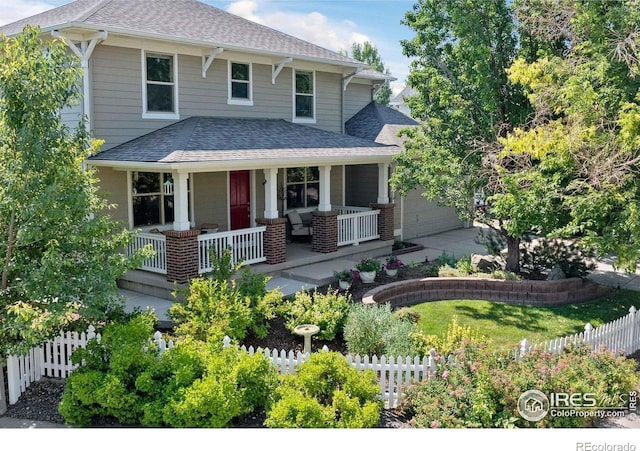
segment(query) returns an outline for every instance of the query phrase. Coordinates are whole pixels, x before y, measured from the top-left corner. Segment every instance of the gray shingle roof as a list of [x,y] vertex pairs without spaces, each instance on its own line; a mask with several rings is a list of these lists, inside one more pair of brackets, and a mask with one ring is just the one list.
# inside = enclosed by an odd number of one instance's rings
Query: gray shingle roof
[[348,135],[384,144],[402,146],[403,139],[397,136],[399,131],[403,128],[410,126],[416,126],[420,124],[413,119],[399,111],[376,103],[377,102],[371,102],[364,108],[345,123],[345,130]]
[[174,163],[227,161],[234,160],[238,161],[286,158],[311,160],[315,157],[384,156],[394,155],[400,151],[398,147],[379,144],[356,137],[334,133],[282,120],[217,118],[211,117],[192,117],[104,151],[91,157],[88,161],[116,161]]
[[27,24],[38,25],[46,30],[67,24],[83,25],[114,32],[153,35],[164,40],[188,40],[225,48],[246,49],[278,55],[312,59],[338,63],[343,63],[353,66],[358,64],[355,60],[334,52],[195,0],[77,0],[34,16],[0,27],[0,32],[9,35],[18,34]]

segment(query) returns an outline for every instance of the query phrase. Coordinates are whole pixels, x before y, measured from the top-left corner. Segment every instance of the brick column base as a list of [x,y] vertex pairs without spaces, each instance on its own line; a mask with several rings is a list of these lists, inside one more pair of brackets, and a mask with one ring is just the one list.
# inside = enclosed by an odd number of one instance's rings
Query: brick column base
[[371,208],[380,210],[380,213],[378,217],[378,231],[380,236],[380,240],[386,241],[394,239],[394,214],[395,204],[390,203],[388,204],[372,204]]
[[266,230],[264,236],[264,247],[267,264],[276,264],[286,262],[286,230],[287,218],[276,218],[270,219],[264,218],[260,218],[255,221],[261,225],[266,225]]
[[198,244],[198,236],[201,230],[195,230],[179,231],[169,230],[164,232],[166,239],[167,281],[182,284],[187,283],[191,278],[199,277]]
[[314,211],[312,221],[313,234],[312,237],[312,252],[327,253],[336,252],[338,248],[337,244],[338,240],[337,219],[338,213],[334,211],[324,212]]

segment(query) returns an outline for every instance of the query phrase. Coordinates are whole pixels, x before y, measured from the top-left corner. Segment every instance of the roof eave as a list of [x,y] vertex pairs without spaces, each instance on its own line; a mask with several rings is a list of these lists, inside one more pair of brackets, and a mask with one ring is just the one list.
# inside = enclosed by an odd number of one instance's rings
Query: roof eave
[[397,146],[386,146],[390,149],[393,148],[394,153],[360,156],[349,155],[343,156],[332,156],[312,158],[304,157],[269,158],[244,160],[240,159],[232,160],[173,162],[143,162],[116,160],[85,160],[86,164],[98,167],[109,167],[122,170],[155,171],[204,172],[219,172],[231,170],[237,170],[277,168],[286,168],[302,166],[333,166],[384,163],[391,163],[395,155],[403,151]]
[[209,41],[182,38],[178,38],[170,36],[160,36],[152,33],[140,32],[118,28],[101,26],[79,22],[69,22],[65,23],[41,28],[42,31],[46,33],[56,30],[61,30],[73,28],[85,29],[91,31],[102,31],[127,37],[134,37],[166,42],[169,41],[179,44],[210,48],[211,47],[220,47],[226,50],[270,56],[270,57],[285,58],[289,57],[302,61],[329,64],[351,68],[368,67],[367,65],[357,61],[350,62],[323,58],[317,58],[282,52],[275,52],[238,46],[231,46],[226,44]]

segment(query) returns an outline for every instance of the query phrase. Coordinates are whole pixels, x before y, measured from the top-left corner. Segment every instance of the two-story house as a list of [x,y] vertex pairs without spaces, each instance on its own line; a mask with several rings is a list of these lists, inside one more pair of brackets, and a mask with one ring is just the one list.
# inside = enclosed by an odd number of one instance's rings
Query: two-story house
[[[340,247],[378,239],[388,246],[395,237],[411,238],[462,226],[454,212],[423,200],[418,194],[395,200],[387,185],[393,158],[402,148],[395,135],[398,127],[417,124],[402,114],[372,103],[374,90],[390,77],[367,68],[363,63],[194,0],[78,0],[0,28],[7,36],[18,34],[26,24],[39,25],[46,38],[63,39],[82,62],[82,99],[76,107],[60,114],[70,126],[85,118],[95,137],[106,141],[101,151],[85,162],[97,169],[101,189],[108,193],[108,200],[118,206],[112,217],[131,229],[141,230],[135,245],[152,244],[157,252],[142,268],[167,275],[167,280],[182,282],[211,268],[207,249],[233,248],[235,258],[250,263],[278,264],[286,261],[289,235],[309,234],[312,251],[329,255]],[[309,224],[300,223],[300,216],[309,216]]]

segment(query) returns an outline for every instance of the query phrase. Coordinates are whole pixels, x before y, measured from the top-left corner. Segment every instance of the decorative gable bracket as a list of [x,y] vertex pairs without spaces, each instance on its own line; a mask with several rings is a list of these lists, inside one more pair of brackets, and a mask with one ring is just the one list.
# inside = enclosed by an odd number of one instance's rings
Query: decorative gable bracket
[[286,64],[289,64],[293,62],[293,58],[289,57],[288,57],[279,62],[276,66],[274,66],[272,73],[272,84],[275,84],[277,78],[280,73]]
[[202,56],[202,78],[206,78],[206,73],[216,57],[221,54],[225,50],[222,48],[216,48],[207,54]]
[[90,36],[87,39],[80,42],[80,48],[74,43],[70,37],[57,30],[51,31],[51,37],[58,39],[62,39],[73,52],[75,54],[81,59],[81,67],[84,69],[88,68],[88,63],[93,51],[98,43],[107,39],[108,34],[107,31],[101,31]]
[[342,78],[343,86],[343,90],[346,91],[347,86],[348,86],[354,77],[364,69],[361,67],[357,67],[355,71],[352,73],[347,75]]

